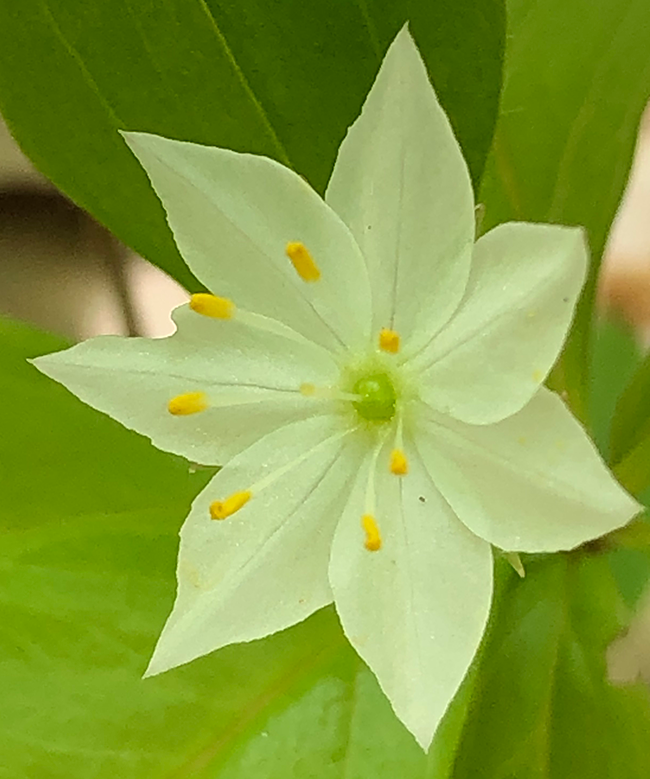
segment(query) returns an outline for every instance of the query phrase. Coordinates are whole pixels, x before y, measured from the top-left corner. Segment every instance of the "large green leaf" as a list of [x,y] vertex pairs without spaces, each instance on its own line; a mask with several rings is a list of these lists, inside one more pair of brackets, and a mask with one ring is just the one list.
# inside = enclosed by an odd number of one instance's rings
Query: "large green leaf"
[[590,357],[589,414],[592,435],[605,460],[611,465],[619,461],[615,431],[617,410],[628,391],[626,387],[638,371],[643,359],[641,348],[632,330],[621,322],[608,319],[599,319],[594,330],[593,345]]
[[[619,399],[614,411],[611,428],[611,435],[610,442],[612,463],[617,465],[623,462],[637,447],[642,446],[644,441],[650,438],[650,357],[646,356]],[[648,484],[650,484],[650,462],[645,469]]]
[[514,572],[501,570],[501,586],[481,663],[478,668],[475,694],[459,748],[454,774],[455,779],[547,779],[601,779],[637,779],[650,775],[650,700],[646,687],[615,688],[606,682],[605,651],[621,629],[622,605],[605,557],[556,556],[527,562],[527,577],[521,581]]
[[567,390],[574,410],[584,418],[586,410],[591,322],[596,274],[606,237],[627,179],[639,118],[650,93],[650,4],[644,0],[508,0],[508,42],[501,111],[492,152],[486,171],[482,196],[487,206],[487,226],[511,219],[520,219],[585,225],[594,257],[591,274],[566,351],[561,372],[555,378],[556,386]]
[[45,174],[128,244],[190,287],[197,287],[176,251],[159,205],[141,169],[119,137],[117,129],[149,131],[175,138],[266,154],[294,167],[322,192],[345,131],[357,115],[388,44],[407,18],[467,155],[475,184],[479,181],[490,143],[497,111],[504,35],[503,0],[486,0],[477,13],[474,0],[362,0],[311,0],[308,9],[298,0],[152,0],[140,4],[131,0],[99,0],[89,3],[72,3],[67,0],[23,0],[19,3],[0,3],[0,109],[22,147]]
[[0,565],[0,684],[3,714],[0,724],[0,776],[57,779],[168,779],[175,777],[243,779],[339,779],[356,777],[438,779],[448,778],[474,677],[470,676],[450,710],[428,759],[398,721],[373,678],[346,643],[332,610],[325,610],[303,624],[267,640],[230,648],[145,682],[140,678],[173,598],[176,536],[192,495],[205,483],[206,473],[191,474],[185,461],[156,451],[147,441],[86,407],[33,369],[24,358],[65,345],[57,339],[0,319],[0,464],[0,522],[4,532]]
[[[646,505],[650,504],[650,360],[644,356],[636,335],[630,329],[619,322],[600,320],[595,329],[590,370],[589,403],[591,426],[595,441],[622,484]],[[636,546],[642,545],[643,537],[636,533],[626,538]]]

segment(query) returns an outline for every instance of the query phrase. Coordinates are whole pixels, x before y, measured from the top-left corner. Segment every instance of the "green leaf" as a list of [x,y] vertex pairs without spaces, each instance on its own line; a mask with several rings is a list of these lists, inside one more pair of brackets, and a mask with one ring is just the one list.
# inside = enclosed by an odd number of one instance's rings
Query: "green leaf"
[[[591,414],[596,440],[619,480],[627,489],[648,503],[650,498],[650,357],[643,358],[640,348],[633,335],[620,325],[603,321],[596,330],[595,346],[592,363],[592,378],[590,390]],[[625,542],[634,541],[634,546],[641,547],[643,528],[635,528],[633,539],[627,538],[628,533],[624,529],[619,532],[626,535]]]
[[555,387],[567,390],[574,411],[584,420],[586,413],[591,324],[596,275],[607,234],[627,179],[639,118],[650,93],[650,6],[646,0],[594,0],[588,3],[566,0],[509,0],[508,43],[501,110],[492,152],[485,175],[482,197],[487,206],[486,219],[490,226],[510,219],[519,219],[585,225],[594,257],[590,276],[559,371],[555,377]]
[[618,410],[627,392],[626,387],[638,370],[643,358],[639,343],[631,329],[620,322],[607,319],[597,321],[594,331],[590,364],[589,407],[589,418],[591,422],[591,433],[605,460],[612,465],[620,459],[616,453],[616,445],[615,441]]
[[[589,401],[591,425],[596,443],[623,486],[647,504],[650,502],[650,403],[648,399],[650,392],[650,360],[646,354],[645,360],[634,334],[620,323],[604,320],[596,325],[590,371],[591,375]],[[617,532],[616,539],[642,549],[645,532],[642,528],[634,528],[633,533],[628,533],[629,528]]]
[[58,779],[165,779],[188,776],[198,779],[287,779],[347,779],[370,776],[380,779],[450,779],[451,764],[474,680],[471,673],[443,723],[428,759],[397,719],[372,676],[346,642],[332,609],[325,609],[295,628],[263,641],[230,647],[158,677],[140,679],[173,599],[177,532],[194,493],[207,481],[207,472],[190,473],[186,461],[158,452],[144,439],[90,409],[36,371],[24,359],[65,345],[61,340],[0,319],[0,430],[0,519],[3,529],[3,554],[0,563],[0,684],[3,695],[3,716],[0,725],[1,776]]
[[[623,601],[629,609],[634,609],[639,603],[642,597],[647,591],[647,584],[650,577],[650,546],[646,543],[644,550],[636,548],[621,548],[612,550],[608,555],[609,562]],[[648,541],[648,524],[645,522],[638,527],[645,529],[645,541]]]
[[503,0],[488,0],[476,14],[474,0],[363,0],[312,0],[307,14],[300,0],[277,0],[273,4],[252,0],[153,0],[144,4],[126,0],[103,0],[82,4],[59,0],[0,3],[0,109],[18,141],[37,166],[73,199],[137,251],[194,290],[198,287],[177,253],[160,206],[144,174],[117,133],[118,129],[152,132],[174,138],[269,155],[295,168],[322,193],[344,134],[357,115],[387,46],[407,18],[469,161],[475,186],[479,181],[492,136],[498,104],[504,34]]
[[619,463],[636,447],[645,439],[650,436],[650,357],[646,356],[617,402],[613,415],[610,440],[611,460],[614,465]]
[[501,584],[487,639],[477,673],[478,683],[458,751],[454,779],[475,778],[478,765],[482,779],[573,779],[578,775],[594,779],[636,779],[650,774],[650,700],[646,687],[615,688],[606,682],[605,651],[621,629],[620,617],[623,607],[606,558],[571,555],[558,555],[526,561],[526,579],[522,579],[502,565],[499,578]]

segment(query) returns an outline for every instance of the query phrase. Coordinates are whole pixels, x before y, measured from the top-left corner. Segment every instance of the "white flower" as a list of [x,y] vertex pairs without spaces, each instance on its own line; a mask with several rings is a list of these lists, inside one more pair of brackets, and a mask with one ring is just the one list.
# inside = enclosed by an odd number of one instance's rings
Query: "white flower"
[[472,659],[486,625],[492,593],[492,545],[511,551],[541,552],[568,549],[627,523],[639,507],[615,482],[584,432],[558,397],[542,386],[565,338],[588,261],[581,229],[513,223],[498,227],[474,243],[474,203],[466,165],[407,29],[392,44],[357,122],[343,141],[324,202],[297,174],[266,158],[135,133],[125,135],[161,199],[180,250],[192,270],[215,295],[197,295],[175,312],[176,334],[161,340],[101,337],[36,361],[38,367],[96,408],[149,437],[160,448],[202,463],[225,465],[195,501],[181,533],[176,604],[159,640],[148,673],[159,673],[228,644],[256,639],[286,628],[333,601],[348,639],[374,672],[398,716],[425,749]]

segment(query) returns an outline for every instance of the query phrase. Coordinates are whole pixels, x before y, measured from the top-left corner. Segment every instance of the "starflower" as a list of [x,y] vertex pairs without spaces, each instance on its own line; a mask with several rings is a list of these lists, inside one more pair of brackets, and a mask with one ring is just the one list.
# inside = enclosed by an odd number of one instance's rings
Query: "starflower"
[[501,225],[474,242],[475,221],[471,186],[465,162],[407,29],[392,43],[359,117],[344,139],[323,201],[300,176],[270,159],[137,133],[124,134],[164,206],[179,249],[192,270],[214,294],[196,294],[173,314],[178,331],[168,339],[101,337],[35,361],[40,370],[64,384],[87,403],[151,438],[156,447],[222,468],[196,500],[181,532],[177,599],[147,671],[158,673],[229,644],[260,638],[295,624],[333,600],[346,637],[375,674],[397,715],[425,749],[472,660],[486,625],[492,595],[492,548],[530,552],[566,550],[625,524],[639,509],[609,473],[583,429],[543,383],[562,346],[585,275],[587,254],[581,229],[518,223]]

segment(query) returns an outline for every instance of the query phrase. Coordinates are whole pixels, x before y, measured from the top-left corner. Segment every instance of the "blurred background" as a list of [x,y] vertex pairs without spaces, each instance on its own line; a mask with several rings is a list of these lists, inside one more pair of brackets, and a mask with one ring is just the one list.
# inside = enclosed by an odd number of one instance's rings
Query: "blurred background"
[[122,245],[88,215],[73,204],[37,172],[20,150],[0,117],[0,314],[33,323],[39,327],[77,340],[100,334],[164,336],[174,330],[168,313],[188,297],[176,282]]
[[644,347],[650,346],[650,103],[644,113],[640,124],[635,156],[626,191],[611,231],[602,269],[599,300],[601,313],[607,312],[622,319],[633,327]]

